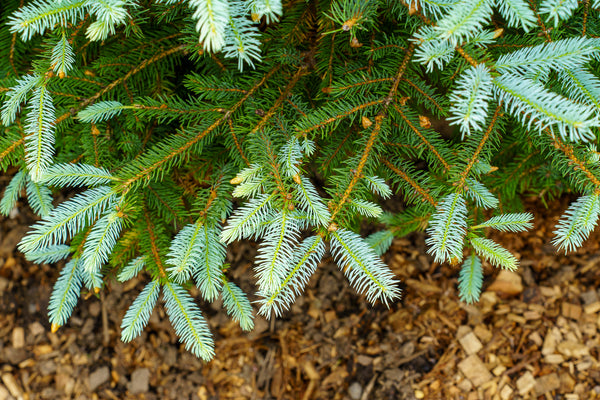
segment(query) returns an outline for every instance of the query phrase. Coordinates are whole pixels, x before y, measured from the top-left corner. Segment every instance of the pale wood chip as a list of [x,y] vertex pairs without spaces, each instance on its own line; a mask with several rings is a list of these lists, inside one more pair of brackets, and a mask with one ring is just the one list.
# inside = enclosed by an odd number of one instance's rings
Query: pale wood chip
[[474,354],[461,361],[458,365],[459,370],[469,379],[474,386],[479,386],[488,381],[493,379],[492,375],[477,355]]

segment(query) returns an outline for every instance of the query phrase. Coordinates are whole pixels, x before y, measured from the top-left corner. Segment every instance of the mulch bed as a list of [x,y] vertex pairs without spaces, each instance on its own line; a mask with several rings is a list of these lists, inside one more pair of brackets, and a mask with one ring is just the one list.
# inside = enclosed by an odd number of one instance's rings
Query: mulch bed
[[[111,279],[100,296],[84,293],[70,321],[55,334],[51,333],[46,315],[48,299],[59,267],[26,263],[14,248],[32,220],[21,213],[0,221],[0,399],[243,399],[522,399],[592,399],[600,396],[599,348],[600,304],[598,281],[600,234],[594,233],[582,250],[568,256],[558,255],[549,243],[556,220],[568,205],[567,199],[552,202],[547,209],[533,199],[527,203],[536,216],[536,228],[526,234],[494,234],[490,236],[513,251],[522,262],[518,274],[486,267],[485,291],[477,305],[466,305],[457,299],[457,267],[435,264],[425,253],[424,234],[415,234],[396,240],[385,258],[404,286],[403,300],[388,309],[380,305],[371,307],[349,287],[342,273],[328,260],[322,263],[306,291],[289,312],[273,323],[257,318],[255,331],[245,334],[225,314],[219,304],[201,304],[215,338],[216,358],[207,364],[198,360],[179,345],[161,305],[156,307],[145,333],[128,345],[119,341],[121,317],[144,285],[144,277],[122,285]],[[251,263],[256,248],[250,244],[240,244],[227,255],[233,266],[229,274],[248,294],[254,291]]]

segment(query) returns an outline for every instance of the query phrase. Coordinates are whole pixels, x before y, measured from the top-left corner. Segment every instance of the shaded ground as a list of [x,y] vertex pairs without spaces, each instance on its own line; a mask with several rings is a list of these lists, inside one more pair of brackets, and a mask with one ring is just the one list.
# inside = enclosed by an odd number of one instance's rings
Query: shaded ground
[[[381,306],[372,308],[348,286],[343,274],[330,261],[321,264],[307,291],[287,314],[272,325],[258,318],[256,330],[247,335],[228,319],[219,306],[201,304],[215,337],[216,359],[207,365],[195,359],[178,344],[163,309],[156,306],[147,330],[130,345],[119,341],[121,317],[143,286],[143,279],[122,285],[112,279],[99,297],[84,293],[69,323],[52,335],[45,315],[50,292],[59,270],[56,266],[26,264],[13,249],[28,225],[27,217],[19,214],[0,222],[0,398],[59,399],[354,399],[503,399],[535,398],[593,399],[600,393],[599,345],[600,305],[598,294],[599,234],[595,234],[581,251],[567,257],[557,255],[548,243],[558,216],[568,205],[566,201],[553,203],[548,211],[532,202],[529,208],[536,209],[536,228],[529,233],[492,236],[517,254],[522,266],[518,274],[500,273],[486,266],[486,290],[479,305],[468,306],[458,301],[456,289],[457,271],[451,267],[434,264],[425,254],[422,234],[395,241],[386,259],[405,286],[403,301],[387,309]],[[254,292],[249,262],[255,250],[246,244],[228,256],[233,265],[231,276],[248,293]]]

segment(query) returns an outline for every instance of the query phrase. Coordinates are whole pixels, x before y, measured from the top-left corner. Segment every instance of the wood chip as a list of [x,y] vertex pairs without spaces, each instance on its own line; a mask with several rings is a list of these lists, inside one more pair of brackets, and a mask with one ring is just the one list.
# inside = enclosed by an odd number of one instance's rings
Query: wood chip
[[493,337],[493,333],[484,325],[483,324],[479,324],[474,327],[473,331],[481,341],[485,343],[489,342],[492,338]]
[[7,400],[12,399],[9,392],[8,391],[3,385],[0,385],[0,400]]
[[482,344],[474,333],[471,330],[470,332],[458,339],[461,345],[465,351],[467,355],[477,354],[476,353],[483,348]]
[[25,343],[24,329],[21,327],[15,327],[12,332],[12,345],[15,349],[19,349],[24,347]]
[[4,384],[12,396],[16,398],[20,398],[22,395],[22,390],[20,386],[12,374],[8,373],[3,373],[5,374],[2,374],[1,378]]
[[543,340],[540,335],[536,330],[529,335],[528,339],[535,343],[538,347],[543,345]]
[[596,301],[594,302],[589,304],[585,306],[584,307],[584,312],[587,314],[592,314],[597,312],[600,311],[600,301]]
[[523,396],[528,393],[534,388],[536,383],[535,379],[530,371],[526,371],[516,382],[516,385],[520,395]]
[[424,281],[413,279],[406,279],[406,285],[415,290],[422,293],[441,293],[442,289],[435,285]]
[[560,386],[560,381],[558,375],[555,373],[550,373],[552,374],[545,375],[536,379],[535,390],[536,396],[540,396],[558,389]]
[[559,364],[563,363],[565,359],[564,358],[561,354],[549,354],[544,357],[544,362],[548,364]]
[[589,355],[589,348],[581,343],[569,341],[565,341],[557,344],[557,350],[562,354],[567,357],[580,358],[584,356]]
[[508,385],[504,385],[500,391],[499,395],[501,400],[507,400],[512,399],[513,389]]
[[564,302],[566,303],[562,303],[562,315],[566,318],[577,320],[579,319],[582,313],[582,309],[580,305]]
[[478,386],[493,379],[492,375],[478,356],[473,354],[461,361],[458,365],[459,370],[464,374],[467,379],[469,379],[474,386]]
[[506,270],[501,270],[496,278],[492,283],[486,290],[509,295],[517,295],[523,292],[523,288],[521,276],[517,273],[512,271]]
[[554,353],[556,348],[557,343],[562,340],[562,336],[558,328],[555,326],[549,329],[544,339],[542,350],[542,355],[546,355]]
[[470,392],[473,388],[473,385],[469,379],[463,379],[462,381],[457,384],[457,386],[462,392],[466,393]]

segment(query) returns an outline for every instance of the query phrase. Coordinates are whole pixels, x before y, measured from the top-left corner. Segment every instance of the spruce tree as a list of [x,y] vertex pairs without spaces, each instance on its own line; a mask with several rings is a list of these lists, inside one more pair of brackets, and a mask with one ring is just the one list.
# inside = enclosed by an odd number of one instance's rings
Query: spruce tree
[[[309,1],[250,0],[2,0],[0,23],[0,84],[1,108],[0,168],[15,172],[0,201],[0,212],[8,214],[23,195],[39,219],[18,245],[30,261],[63,265],[48,306],[53,331],[66,323],[83,290],[98,293],[113,276],[122,283],[140,274],[146,285],[122,317],[122,340],[129,341],[141,334],[160,296],[175,331],[190,352],[208,361],[215,355],[210,329],[189,289],[194,284],[206,302],[221,298],[228,314],[246,330],[253,328],[253,309],[267,318],[283,315],[300,294],[328,251],[355,290],[369,302],[390,305],[401,297],[397,279],[382,260],[394,237],[425,229],[428,251],[436,262],[457,265],[460,297],[468,303],[477,301],[483,285],[482,262],[514,271],[519,262],[511,252],[486,236],[492,230],[517,233],[532,228],[533,215],[522,211],[521,196],[530,192],[547,199],[569,191],[580,195],[559,221],[551,241],[559,251],[572,251],[581,246],[597,223],[600,211],[599,125],[600,81],[596,75],[600,53],[600,1],[514,0]],[[241,239],[259,242],[254,268],[257,289],[255,307],[230,278],[225,261],[228,245]],[[365,238],[359,229],[365,220],[383,227]],[[400,212],[390,212],[383,201],[390,198],[405,205]],[[61,190],[70,197],[56,205],[52,194]]]

